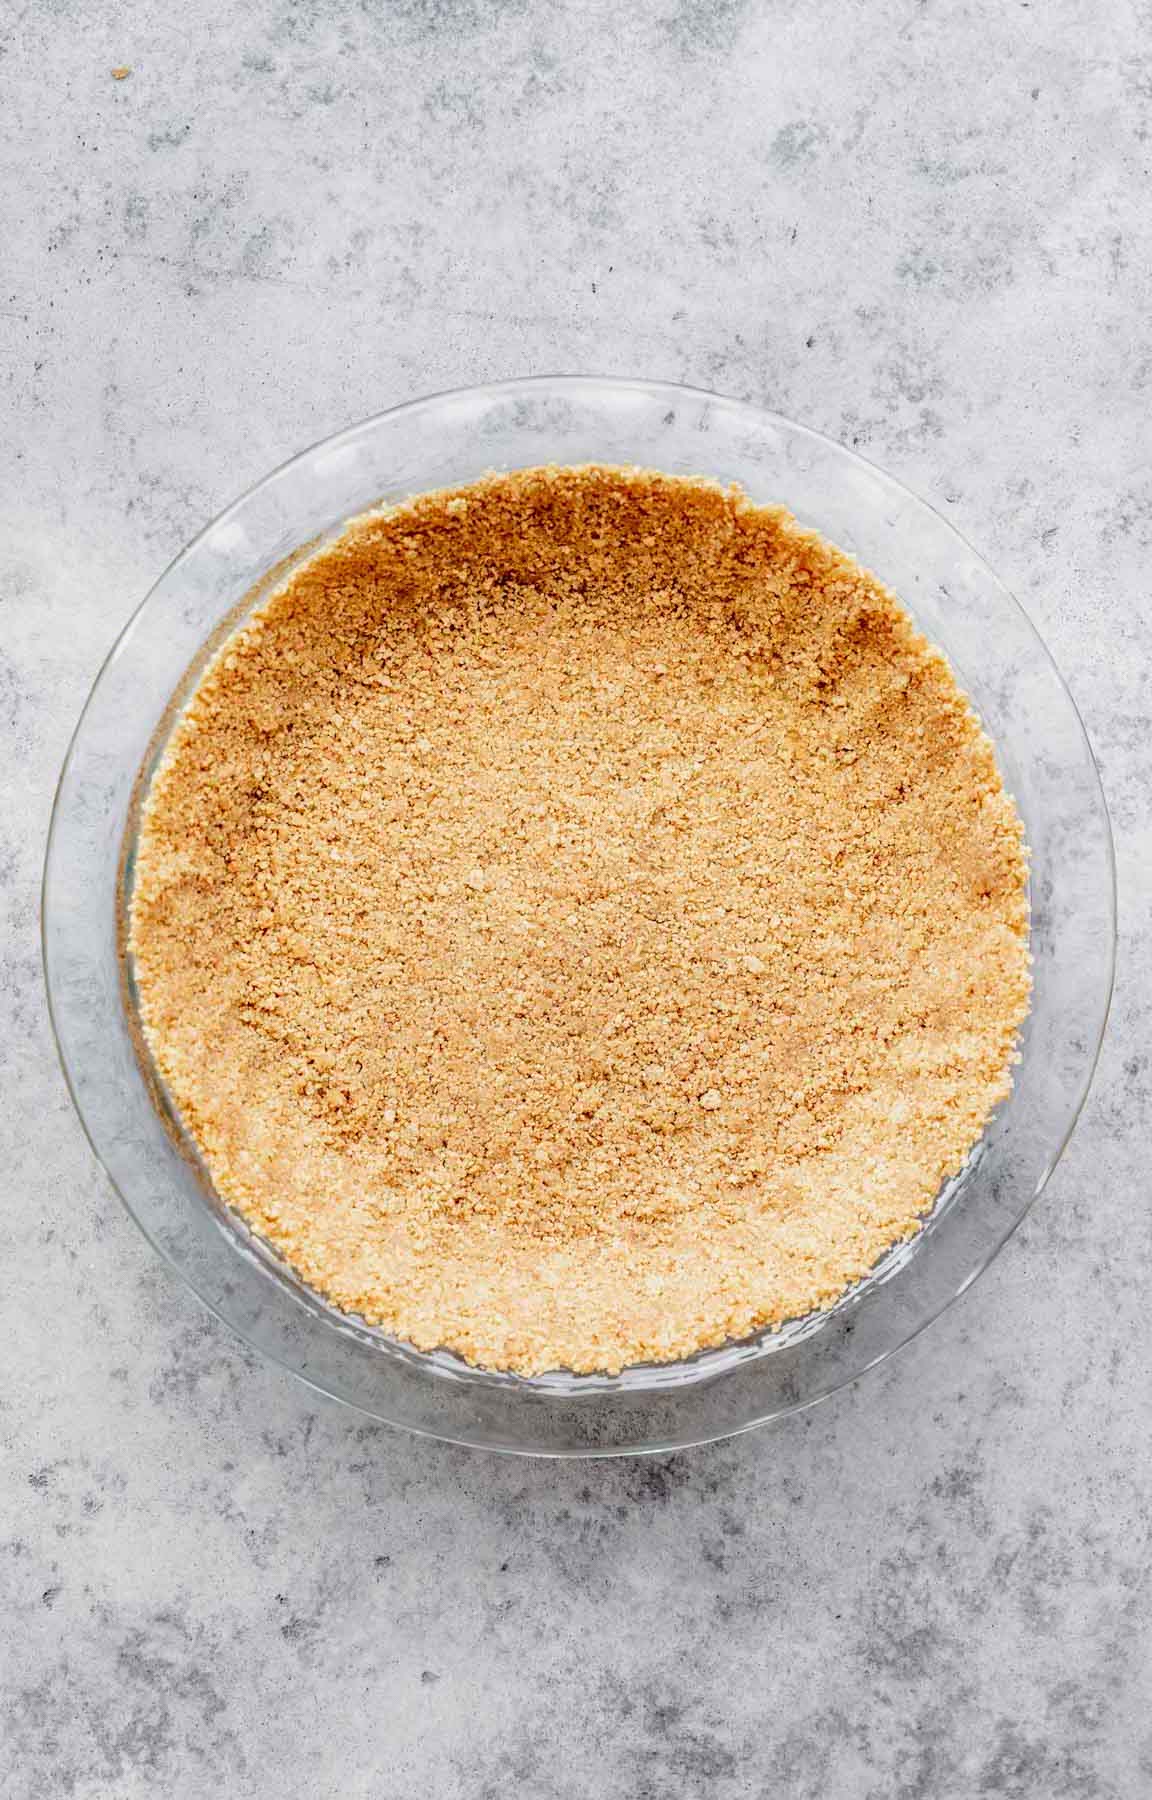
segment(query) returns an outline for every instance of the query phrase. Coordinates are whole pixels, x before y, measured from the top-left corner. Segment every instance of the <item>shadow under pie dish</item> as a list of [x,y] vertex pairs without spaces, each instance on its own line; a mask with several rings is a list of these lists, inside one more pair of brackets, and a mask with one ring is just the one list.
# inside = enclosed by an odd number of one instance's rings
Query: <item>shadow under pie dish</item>
[[[157,735],[130,832],[121,921],[129,926],[129,1000],[165,1093],[216,1194],[254,1228],[247,1263],[270,1249],[307,1288],[350,1316],[340,1338],[398,1341],[402,1359],[489,1391],[683,1389],[840,1333],[868,1290],[901,1283],[961,1201],[938,1205],[909,1258],[906,1242],[943,1188],[967,1198],[1029,1073],[1029,1014],[1016,1092],[1005,1098],[1027,993],[1027,902],[1019,805],[1038,877],[1044,872],[1026,792],[967,658],[925,619],[900,570],[870,558],[901,600],[830,543],[835,528],[786,481],[732,466],[687,398],[694,439],[659,458],[641,430],[628,466],[605,431],[598,463],[475,455],[479,468],[431,469],[376,511],[337,510],[326,531],[248,603],[239,591]],[[555,436],[558,395],[578,418],[604,384],[520,385],[515,410],[541,403],[538,436]],[[996,740],[1000,767],[947,662],[907,620],[903,599],[951,659]],[[810,458],[848,456],[775,421],[759,447],[777,457],[788,430]],[[619,387],[647,415],[668,391]]]

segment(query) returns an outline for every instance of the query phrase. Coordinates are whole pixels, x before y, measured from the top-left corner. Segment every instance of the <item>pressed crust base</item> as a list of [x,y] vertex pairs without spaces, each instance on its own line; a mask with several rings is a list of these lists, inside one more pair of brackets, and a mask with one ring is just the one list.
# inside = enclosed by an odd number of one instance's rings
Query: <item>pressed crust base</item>
[[1005,1095],[1029,989],[1025,858],[1020,823],[986,739],[948,666],[874,577],[778,509],[752,505],[739,490],[627,468],[532,468],[362,517],[290,575],[215,655],[173,731],[144,803],[129,938],[145,1035],[157,1068],[219,1191],[329,1300],[421,1348],[445,1346],[477,1364],[527,1373],[674,1359],[829,1304],[917,1225]]

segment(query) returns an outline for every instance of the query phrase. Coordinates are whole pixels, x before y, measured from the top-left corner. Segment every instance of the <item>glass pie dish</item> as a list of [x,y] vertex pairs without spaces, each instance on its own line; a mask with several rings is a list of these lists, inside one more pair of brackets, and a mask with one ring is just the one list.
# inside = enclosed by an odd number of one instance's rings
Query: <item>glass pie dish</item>
[[[300,454],[236,502],[175,559],[122,633],[97,678],[68,752],[52,813],[43,896],[44,955],[51,1013],[68,1086],[94,1151],[144,1234],[211,1309],[251,1344],[321,1391],[390,1423],[443,1439],[520,1453],[603,1455],[657,1451],[725,1436],[814,1403],[903,1346],[972,1282],[1015,1228],[1056,1164],[1088,1090],[1106,1019],[1113,971],[1115,890],[1109,821],[1093,757],[1075,707],[1044,646],[1007,590],[952,526],[898,483],[844,447],[761,409],[682,387],[612,378],[532,378],[435,396],[388,411]],[[630,1366],[617,1376],[556,1373],[530,1377],[474,1368],[447,1351],[421,1352],[328,1305],[220,1200],[147,1063],[121,938],[132,886],[141,799],[179,709],[220,640],[296,562],[372,506],[498,470],[591,462],[638,465],[741,484],[755,502],[777,502],[864,564],[899,595],[921,630],[946,653],[994,742],[1003,776],[1023,818],[1031,858],[1030,927],[1034,989],[1013,1090],[913,1238],[892,1250],[832,1307],[678,1363]]]

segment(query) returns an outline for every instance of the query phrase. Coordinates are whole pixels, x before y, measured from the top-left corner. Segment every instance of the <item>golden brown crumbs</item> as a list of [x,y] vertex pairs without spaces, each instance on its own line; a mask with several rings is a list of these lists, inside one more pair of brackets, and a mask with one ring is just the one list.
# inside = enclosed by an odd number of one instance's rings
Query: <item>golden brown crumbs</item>
[[896,599],[850,558],[737,490],[642,470],[532,468],[365,516],[292,573],[213,659],[172,734],[144,806],[129,939],[150,1053],[220,1192],[328,1299],[421,1348],[446,1346],[478,1364],[524,1372],[614,1370],[634,1361],[673,1359],[827,1305],[917,1224],[1005,1094],[1029,990],[1025,861],[1020,824],[984,735],[943,657],[918,635]]

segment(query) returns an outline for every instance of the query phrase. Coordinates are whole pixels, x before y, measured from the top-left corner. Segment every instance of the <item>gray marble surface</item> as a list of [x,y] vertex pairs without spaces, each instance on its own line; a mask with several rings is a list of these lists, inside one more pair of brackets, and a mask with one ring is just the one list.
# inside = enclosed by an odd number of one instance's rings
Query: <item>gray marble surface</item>
[[[306,1796],[646,1800],[942,1800],[1142,1796],[1152,1790],[1152,1532],[1148,990],[1152,713],[1150,390],[1152,386],[1152,18],[1131,0],[639,0],[296,0],[16,1],[0,18],[0,908],[3,1381],[0,1385],[0,1792],[19,1800]],[[1049,1192],[996,1266],[950,1314],[887,1368],[804,1417],[734,1443],[647,1463],[529,1464],[412,1441],[321,1401],[248,1354],[157,1266],[93,1165],[55,1066],[37,963],[37,881],[52,787],[78,707],[112,638],[174,551],[234,494],[304,443],[407,396],[472,379],[554,369],[639,373],[700,383],[768,403],[856,445],[943,506],[1017,589],[1070,678],[1099,752],[1119,842],[1123,941],[1117,1006],[1094,1097]]]

